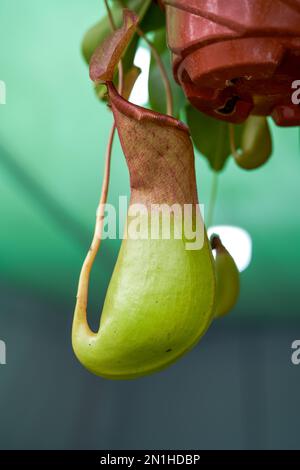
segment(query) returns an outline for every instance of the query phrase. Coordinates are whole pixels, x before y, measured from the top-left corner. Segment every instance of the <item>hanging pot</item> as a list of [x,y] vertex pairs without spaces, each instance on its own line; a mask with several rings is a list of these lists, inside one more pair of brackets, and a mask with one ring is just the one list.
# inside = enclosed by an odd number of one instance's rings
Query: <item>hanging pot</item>
[[216,118],[235,123],[241,123],[251,114],[267,116],[271,115],[278,125],[290,126],[300,124],[300,107],[292,103],[293,82],[300,79],[300,0],[160,0],[166,11],[168,38],[168,43],[173,55],[173,64],[174,76],[183,89],[190,102],[198,109]]

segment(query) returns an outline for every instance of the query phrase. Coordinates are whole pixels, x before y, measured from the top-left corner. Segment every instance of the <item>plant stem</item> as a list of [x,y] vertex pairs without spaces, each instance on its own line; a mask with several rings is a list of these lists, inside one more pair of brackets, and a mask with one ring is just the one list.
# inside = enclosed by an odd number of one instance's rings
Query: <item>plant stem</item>
[[215,170],[213,173],[211,189],[208,211],[207,224],[207,228],[208,228],[213,225],[214,212],[217,198],[218,190],[218,183],[219,181],[218,174]]
[[[105,161],[104,173],[101,194],[97,212],[95,230],[93,239],[90,250],[87,256],[88,258],[91,252],[95,253],[92,264],[99,248],[101,241],[103,225],[104,214],[105,206],[107,199],[110,177],[110,169],[112,150],[116,127],[114,122],[113,124],[109,136],[106,152]],[[112,30],[116,30],[116,25],[110,8],[108,2],[108,0],[104,0]],[[118,89],[120,94],[122,95],[123,85],[123,69],[121,61],[118,63],[119,69],[119,78]]]
[[[110,132],[106,153],[104,174],[100,199],[96,215],[96,220],[94,233],[91,245],[82,267],[80,275],[77,296],[77,302],[80,306],[82,311],[86,311],[88,299],[88,292],[90,273],[97,254],[101,243],[102,232],[103,228],[105,205],[107,198],[110,176],[110,167],[113,143],[116,128],[114,123]],[[86,321],[86,312],[85,314],[85,323]]]
[[[96,220],[93,238],[87,255],[85,259],[81,270],[78,287],[76,309],[77,317],[88,329],[87,316],[88,290],[89,286],[90,273],[101,243],[104,219],[105,205],[107,200],[110,178],[111,159],[113,144],[116,128],[115,123],[113,123],[110,132],[105,157],[104,173],[100,199],[96,214]],[[119,63],[119,77],[118,88],[120,95],[122,95],[123,87],[123,69],[121,61]],[[115,23],[109,6],[107,0],[105,2],[112,30],[116,29]]]
[[[218,190],[218,171],[214,170],[212,181],[211,192],[210,196],[208,214],[207,223],[207,227],[210,227],[213,223],[214,212],[217,198]],[[214,160],[214,167],[219,170],[221,166],[222,149],[227,135],[226,130],[228,129],[224,123],[220,123],[219,131],[218,135],[217,144]]]
[[109,20],[112,30],[116,30],[117,29],[116,26],[111,10],[108,3],[108,0],[104,0],[105,5],[107,12]]
[[156,62],[161,74],[165,89],[167,106],[166,107],[166,111],[168,115],[173,116],[173,99],[171,85],[166,69],[160,56],[157,50],[154,45],[147,37],[141,29],[137,26],[137,34],[147,43]]

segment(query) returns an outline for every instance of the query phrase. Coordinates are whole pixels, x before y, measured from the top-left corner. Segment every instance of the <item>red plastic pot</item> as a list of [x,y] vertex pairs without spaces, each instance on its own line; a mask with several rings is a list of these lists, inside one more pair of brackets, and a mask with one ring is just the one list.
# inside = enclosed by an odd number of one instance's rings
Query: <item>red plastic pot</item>
[[196,108],[216,118],[235,123],[242,123],[250,114],[261,115],[271,115],[278,125],[300,125],[300,107],[292,103],[292,84],[294,80],[300,80],[300,0],[160,0],[166,9],[168,39],[168,43],[173,55],[174,76],[183,88],[187,97]]

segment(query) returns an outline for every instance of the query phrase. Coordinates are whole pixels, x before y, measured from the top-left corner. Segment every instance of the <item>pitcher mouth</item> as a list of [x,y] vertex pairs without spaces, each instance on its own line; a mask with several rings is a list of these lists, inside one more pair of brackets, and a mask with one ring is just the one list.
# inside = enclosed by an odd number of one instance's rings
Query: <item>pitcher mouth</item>
[[108,82],[107,85],[111,102],[118,108],[118,110],[127,116],[132,118],[138,121],[148,120],[154,122],[161,122],[163,125],[176,128],[183,131],[190,136],[189,129],[183,122],[176,119],[168,115],[164,114],[154,111],[145,108],[132,103],[122,97],[118,92],[112,82]]

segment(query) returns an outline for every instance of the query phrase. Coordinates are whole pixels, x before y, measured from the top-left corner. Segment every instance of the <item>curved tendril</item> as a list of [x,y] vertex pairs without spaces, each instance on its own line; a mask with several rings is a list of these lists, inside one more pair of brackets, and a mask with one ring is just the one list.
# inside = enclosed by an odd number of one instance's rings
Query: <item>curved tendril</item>
[[107,198],[110,176],[110,167],[113,142],[116,128],[114,123],[110,132],[106,153],[104,175],[103,180],[100,201],[97,210],[94,234],[91,245],[82,267],[80,275],[77,296],[76,313],[80,311],[80,320],[87,325],[86,311],[88,300],[88,292],[90,273],[101,243],[104,218],[105,205]]
[[[101,244],[104,219],[105,205],[107,200],[110,178],[110,174],[112,151],[116,127],[114,122],[109,135],[105,158],[104,174],[103,179],[100,199],[96,214],[96,220],[94,233],[91,245],[82,267],[78,284],[77,301],[75,311],[75,318],[84,325],[87,330],[90,331],[87,320],[88,289],[91,270],[98,252]],[[123,68],[121,60],[118,65],[119,76],[118,86],[118,90],[121,96],[122,94],[124,81]],[[111,10],[108,4],[107,0],[105,2],[112,30],[116,30],[116,27]]]

